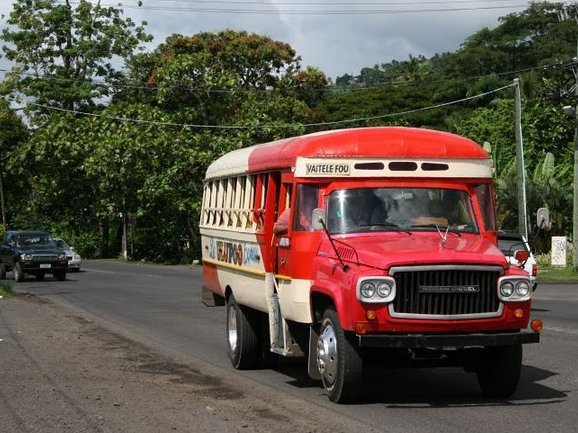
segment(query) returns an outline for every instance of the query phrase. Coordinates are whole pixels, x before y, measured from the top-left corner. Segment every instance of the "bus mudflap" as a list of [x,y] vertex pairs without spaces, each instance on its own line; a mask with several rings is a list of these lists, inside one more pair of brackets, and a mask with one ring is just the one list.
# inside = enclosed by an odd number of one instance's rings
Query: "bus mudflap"
[[225,301],[224,297],[220,296],[213,292],[203,285],[201,293],[201,302],[206,306],[210,307],[219,306],[225,306]]

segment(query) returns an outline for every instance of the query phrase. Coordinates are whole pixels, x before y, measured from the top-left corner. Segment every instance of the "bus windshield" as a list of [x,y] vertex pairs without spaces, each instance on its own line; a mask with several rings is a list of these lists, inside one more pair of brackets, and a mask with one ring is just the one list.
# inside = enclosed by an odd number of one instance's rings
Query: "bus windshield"
[[470,198],[467,192],[459,190],[432,188],[359,188],[355,189],[345,189],[333,191],[329,197],[327,211],[327,227],[330,234],[373,231],[409,230],[414,231],[436,231],[441,228],[463,232],[478,233],[478,228],[474,215]]

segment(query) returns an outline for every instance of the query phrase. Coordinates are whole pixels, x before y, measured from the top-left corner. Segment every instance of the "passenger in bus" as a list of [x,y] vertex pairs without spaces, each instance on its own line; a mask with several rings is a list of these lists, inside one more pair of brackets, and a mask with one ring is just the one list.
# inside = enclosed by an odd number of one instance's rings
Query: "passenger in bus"
[[[307,231],[312,230],[312,226],[311,221],[313,210],[317,207],[318,199],[317,200],[318,187],[310,185],[300,185],[298,190],[297,205],[297,209],[293,225],[293,229],[303,231]],[[280,214],[276,222],[275,222],[273,230],[275,234],[282,234],[287,232],[290,222],[290,208],[288,207]]]
[[274,224],[273,231],[276,234],[282,234],[287,232],[288,230],[289,222],[290,208],[286,208],[279,216],[277,220]]

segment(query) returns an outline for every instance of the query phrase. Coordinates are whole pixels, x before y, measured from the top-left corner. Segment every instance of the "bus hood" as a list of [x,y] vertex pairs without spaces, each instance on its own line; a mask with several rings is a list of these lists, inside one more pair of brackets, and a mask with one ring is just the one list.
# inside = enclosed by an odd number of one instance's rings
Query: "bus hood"
[[418,233],[414,232],[410,234],[401,234],[381,236],[374,235],[342,238],[336,244],[337,249],[344,260],[351,261],[356,261],[360,264],[384,269],[393,266],[405,266],[431,264],[475,264],[508,266],[503,255],[496,245],[478,235],[448,233],[445,244],[440,233]]

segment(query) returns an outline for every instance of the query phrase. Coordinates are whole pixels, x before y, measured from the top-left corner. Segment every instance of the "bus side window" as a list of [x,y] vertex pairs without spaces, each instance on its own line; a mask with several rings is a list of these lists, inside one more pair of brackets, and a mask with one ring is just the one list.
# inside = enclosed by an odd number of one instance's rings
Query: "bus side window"
[[493,197],[493,191],[491,186],[488,182],[488,184],[481,184],[475,187],[478,202],[482,215],[484,226],[487,231],[496,231],[495,212]]
[[311,222],[312,220],[312,213],[315,208],[318,207],[318,197],[319,189],[318,185],[299,184],[297,188],[296,207],[296,211],[294,212],[293,229],[301,231],[313,231]]

